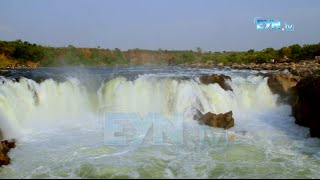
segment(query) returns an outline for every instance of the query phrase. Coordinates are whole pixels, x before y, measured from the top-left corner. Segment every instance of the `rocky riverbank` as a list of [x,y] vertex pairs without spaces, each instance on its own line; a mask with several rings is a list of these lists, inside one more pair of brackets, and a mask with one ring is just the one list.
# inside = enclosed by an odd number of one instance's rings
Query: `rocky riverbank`
[[268,77],[268,85],[270,89],[274,94],[278,94],[280,98],[278,102],[281,102],[290,104],[292,108],[292,116],[295,117],[295,123],[301,126],[310,128],[310,133],[311,137],[316,137],[320,138],[320,114],[319,110],[320,94],[320,75],[309,75],[305,77],[295,76],[289,73],[285,74],[266,74],[265,77]]
[[212,62],[202,63],[184,64],[185,66],[197,68],[222,68],[229,67],[233,69],[254,70],[287,70],[293,75],[302,77],[306,77],[312,75],[316,75],[320,74],[320,61],[318,60],[309,60],[307,61],[301,61],[298,63],[290,62],[289,64],[288,62],[282,63],[271,63],[255,64],[257,63],[241,64],[235,63],[230,65],[226,65],[222,63],[217,63],[219,64]]

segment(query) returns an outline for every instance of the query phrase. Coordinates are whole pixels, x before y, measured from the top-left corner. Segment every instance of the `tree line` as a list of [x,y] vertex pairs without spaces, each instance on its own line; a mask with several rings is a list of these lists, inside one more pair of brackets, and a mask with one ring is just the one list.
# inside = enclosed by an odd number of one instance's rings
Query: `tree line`
[[[288,61],[298,62],[302,60],[311,60],[320,55],[320,44],[308,44],[301,46],[298,43],[287,47],[283,47],[277,50],[272,48],[268,48],[258,51],[252,49],[242,52],[204,52],[199,46],[196,51],[188,50],[184,51],[152,50],[134,49],[126,51],[122,51],[118,48],[114,49],[115,50],[96,48],[77,48],[71,45],[67,47],[48,47],[30,43],[26,41],[18,40],[15,41],[0,41],[0,57],[5,57],[8,59],[12,59],[21,63],[25,63],[28,61],[40,63],[41,66],[77,66],[81,65],[88,66],[129,65],[133,65],[141,63],[147,63],[141,59],[151,58],[153,64],[163,64],[176,65],[188,63],[205,63],[209,61],[219,63],[223,63],[227,64],[234,63],[265,63],[274,60],[275,62]],[[0,58],[0,62],[4,60]]]

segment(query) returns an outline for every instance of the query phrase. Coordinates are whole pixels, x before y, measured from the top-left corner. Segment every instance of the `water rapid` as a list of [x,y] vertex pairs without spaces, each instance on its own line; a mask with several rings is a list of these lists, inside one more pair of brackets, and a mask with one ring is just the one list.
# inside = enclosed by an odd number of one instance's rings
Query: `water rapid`
[[[37,82],[29,78],[21,78],[17,80],[2,77],[0,89],[0,126],[7,138],[16,138],[19,146],[10,153],[13,161],[11,165],[0,168],[0,178],[134,178],[248,178],[312,178],[319,177],[320,167],[319,140],[310,138],[307,129],[294,124],[290,106],[283,104],[277,104],[277,95],[272,94],[267,84],[267,79],[260,76],[231,74],[231,81],[227,82],[234,91],[226,91],[217,84],[206,85],[199,82],[199,76],[193,75],[187,77],[172,76],[146,73],[138,75],[133,79],[121,74],[98,81],[96,86],[89,85],[76,76],[72,77],[68,76],[65,81],[59,81],[49,78],[41,82]],[[169,117],[176,113],[183,114],[186,129],[191,139],[188,143],[159,145],[147,144],[128,146],[111,146],[105,144],[105,127],[100,125],[98,111],[106,108],[112,111],[133,112],[142,116],[151,112],[159,113],[165,117]],[[235,127],[228,130],[227,134],[236,137],[232,140],[222,137],[215,143],[210,142],[199,145],[193,138],[191,134],[201,127],[193,118],[195,111],[221,113],[232,111],[235,119]],[[221,134],[225,135],[226,131],[216,128],[207,128],[208,133],[215,135]]]

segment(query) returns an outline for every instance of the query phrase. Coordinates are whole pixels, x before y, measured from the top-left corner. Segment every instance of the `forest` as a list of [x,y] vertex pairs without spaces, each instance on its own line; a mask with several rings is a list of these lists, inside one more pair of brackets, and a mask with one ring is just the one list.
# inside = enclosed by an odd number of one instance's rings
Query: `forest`
[[39,45],[25,41],[19,40],[15,41],[0,41],[0,67],[14,66],[17,64],[22,64],[26,65],[31,64],[36,64],[36,66],[46,67],[51,66],[103,66],[126,65],[180,65],[188,63],[205,63],[209,61],[216,63],[232,64],[233,63],[264,63],[272,61],[277,62],[283,62],[287,61],[298,62],[302,60],[311,60],[320,55],[320,44],[307,44],[302,46],[296,44],[278,49],[268,48],[259,51],[252,49],[247,51],[231,52],[226,51],[220,52],[203,51],[199,46],[196,50],[165,50],[161,49],[155,50],[133,49],[122,51],[118,48],[112,49],[104,49],[99,47],[95,48],[80,48],[70,45],[66,47],[52,47]]

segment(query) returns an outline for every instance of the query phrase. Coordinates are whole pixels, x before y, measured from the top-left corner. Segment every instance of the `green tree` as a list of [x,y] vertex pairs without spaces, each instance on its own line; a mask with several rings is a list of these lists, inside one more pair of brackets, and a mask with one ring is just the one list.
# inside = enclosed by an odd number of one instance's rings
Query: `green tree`
[[199,47],[195,48],[197,49],[197,53],[202,54],[203,52],[203,50]]
[[251,49],[246,52],[250,53],[254,53],[256,51],[253,49]]
[[289,57],[294,60],[300,60],[302,57],[302,47],[300,45],[296,44],[289,46],[291,53]]

